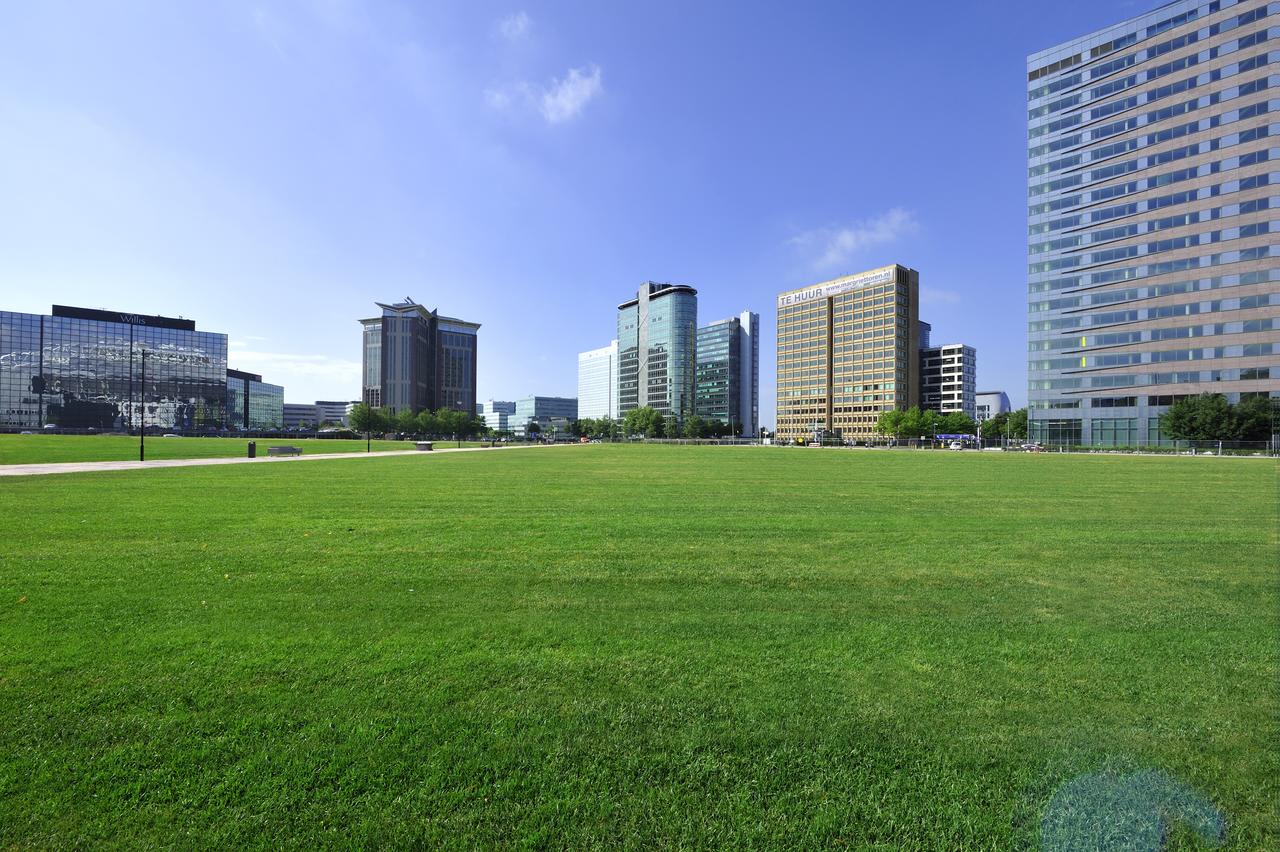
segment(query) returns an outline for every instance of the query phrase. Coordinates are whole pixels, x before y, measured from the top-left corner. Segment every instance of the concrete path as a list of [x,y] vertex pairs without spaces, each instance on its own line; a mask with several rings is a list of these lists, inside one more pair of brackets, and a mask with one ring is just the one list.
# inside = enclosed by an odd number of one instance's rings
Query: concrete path
[[443,448],[430,451],[394,451],[312,454],[293,456],[261,457],[253,459],[245,457],[221,457],[186,459],[171,459],[147,461],[109,461],[0,465],[0,476],[22,476],[183,467],[235,464],[265,464],[288,463],[313,460],[364,459],[412,455],[428,457],[443,453],[504,451],[520,449],[533,449],[548,446],[575,446],[570,444],[545,445],[532,444],[504,447],[481,447]]

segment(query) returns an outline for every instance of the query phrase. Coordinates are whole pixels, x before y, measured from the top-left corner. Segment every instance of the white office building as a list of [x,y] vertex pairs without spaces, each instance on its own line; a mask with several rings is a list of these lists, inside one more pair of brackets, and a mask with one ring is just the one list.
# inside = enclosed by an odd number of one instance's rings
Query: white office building
[[1001,413],[1007,413],[1011,411],[1011,404],[1008,395],[1003,391],[996,391],[992,392],[979,392],[976,396],[976,413],[975,420],[980,423]]
[[511,421],[516,411],[516,403],[512,401],[498,401],[493,399],[477,404],[477,414],[483,418],[488,428],[498,432],[505,432],[512,428]]
[[577,416],[582,419],[619,418],[619,411],[617,387],[618,383],[618,341],[614,339],[609,346],[578,354],[578,395]]

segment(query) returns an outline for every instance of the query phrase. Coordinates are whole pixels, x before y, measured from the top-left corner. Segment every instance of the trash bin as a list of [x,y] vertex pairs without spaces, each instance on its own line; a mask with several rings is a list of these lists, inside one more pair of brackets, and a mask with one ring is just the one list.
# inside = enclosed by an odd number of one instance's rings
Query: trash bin
[[250,441],[247,446],[248,448],[248,458],[256,458],[256,441]]

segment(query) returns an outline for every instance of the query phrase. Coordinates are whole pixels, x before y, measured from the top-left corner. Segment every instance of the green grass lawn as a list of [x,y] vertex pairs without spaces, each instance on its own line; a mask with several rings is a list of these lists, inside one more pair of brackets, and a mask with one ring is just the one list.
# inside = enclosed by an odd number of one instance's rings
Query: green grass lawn
[[[102,435],[32,435],[0,434],[0,465],[11,464],[137,460],[139,453],[139,440],[136,436]],[[298,446],[307,454],[320,453],[365,452],[366,440],[290,438],[211,438],[195,437],[169,438],[147,436],[145,443],[146,459],[151,460],[247,456],[247,445],[250,440],[256,441],[259,455],[265,456],[267,446]],[[370,443],[373,451],[402,451],[414,449],[411,443],[400,441],[375,440]],[[436,442],[442,447],[457,447],[457,441]],[[462,442],[462,446],[480,446],[478,442]]]
[[[1036,849],[1042,817],[1056,791],[1080,775],[1158,770],[1221,810],[1229,849],[1278,847],[1277,464],[1256,460],[595,445],[536,451],[82,474],[0,480],[0,847],[182,847],[455,846]],[[1208,848],[1175,825],[1170,848]]]

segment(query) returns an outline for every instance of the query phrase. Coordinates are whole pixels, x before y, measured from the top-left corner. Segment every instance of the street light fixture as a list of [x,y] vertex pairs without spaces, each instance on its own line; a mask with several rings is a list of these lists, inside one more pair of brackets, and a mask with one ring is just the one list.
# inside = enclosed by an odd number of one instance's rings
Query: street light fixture
[[139,406],[140,424],[139,436],[140,440],[139,447],[139,461],[145,461],[145,375],[146,349],[142,347],[141,354],[140,404]]

